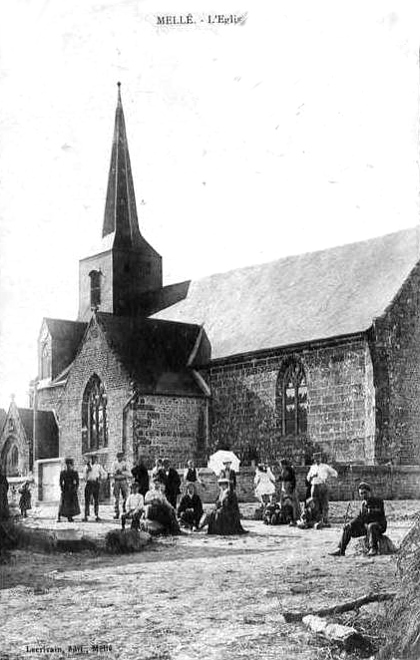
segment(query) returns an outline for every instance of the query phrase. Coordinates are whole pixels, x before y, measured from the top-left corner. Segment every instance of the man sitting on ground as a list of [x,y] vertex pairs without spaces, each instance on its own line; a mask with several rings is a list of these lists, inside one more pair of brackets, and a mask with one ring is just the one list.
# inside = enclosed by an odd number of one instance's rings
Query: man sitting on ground
[[177,512],[181,523],[182,524],[189,528],[198,529],[203,512],[203,506],[200,498],[197,494],[195,485],[193,482],[189,482],[185,494],[181,499]]
[[144,501],[143,497],[139,492],[139,486],[137,482],[134,482],[131,487],[131,493],[128,497],[126,503],[126,512],[121,517],[121,521],[122,529],[125,530],[126,520],[128,519],[132,519],[131,528],[139,530],[140,525],[140,519],[144,509]]
[[275,492],[270,498],[270,502],[265,505],[263,512],[263,520],[264,524],[271,525],[275,525],[279,524],[280,512],[280,505],[278,501],[277,503]]
[[375,556],[378,552],[378,546],[380,537],[386,532],[387,525],[384,508],[384,503],[382,499],[373,496],[371,488],[368,483],[362,482],[359,486],[358,490],[361,501],[361,505],[359,513],[352,521],[344,526],[338,548],[336,551],[330,553],[331,556],[344,556],[347,546],[352,538],[365,536],[367,541],[368,549],[368,556]]
[[317,495],[316,486],[314,486],[314,496],[308,498],[305,502],[303,511],[300,519],[296,525],[301,529],[311,529],[309,528],[321,529],[323,525],[322,520],[322,512]]

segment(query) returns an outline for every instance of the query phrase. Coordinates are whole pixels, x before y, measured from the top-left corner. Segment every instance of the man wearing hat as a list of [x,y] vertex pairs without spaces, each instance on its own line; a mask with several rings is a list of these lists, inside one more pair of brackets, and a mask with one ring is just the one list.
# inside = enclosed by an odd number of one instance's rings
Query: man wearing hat
[[384,508],[384,503],[382,499],[373,496],[370,485],[365,482],[359,484],[358,490],[361,501],[361,505],[359,513],[350,523],[344,525],[341,538],[337,549],[329,554],[332,556],[344,556],[346,548],[352,538],[365,536],[367,540],[368,549],[368,556],[375,556],[378,552],[378,545],[380,537],[386,532],[387,524]]
[[329,495],[328,480],[330,477],[337,478],[338,474],[336,470],[322,461],[322,452],[316,452],[313,455],[314,464],[310,467],[307,477],[307,481],[311,484],[311,497],[317,500],[321,511],[323,527],[331,527],[328,520],[329,504]]
[[180,492],[181,480],[177,470],[171,466],[170,460],[168,458],[164,458],[163,461],[164,476],[166,491],[165,489],[166,496],[169,502],[174,509],[176,509],[177,503],[177,498]]
[[84,469],[85,487],[84,497],[85,499],[85,514],[82,522],[87,522],[90,514],[90,503],[92,497],[93,498],[95,519],[97,523],[100,521],[99,514],[99,502],[100,480],[103,479],[107,479],[108,475],[102,466],[97,460],[97,455],[92,455],[87,457],[87,461]]
[[112,476],[114,480],[113,491],[115,502],[115,512],[114,519],[118,519],[120,514],[119,503],[121,494],[122,498],[122,509],[124,514],[126,511],[126,501],[129,493],[128,484],[128,479],[130,476],[124,456],[124,452],[117,452],[116,459],[112,466]]

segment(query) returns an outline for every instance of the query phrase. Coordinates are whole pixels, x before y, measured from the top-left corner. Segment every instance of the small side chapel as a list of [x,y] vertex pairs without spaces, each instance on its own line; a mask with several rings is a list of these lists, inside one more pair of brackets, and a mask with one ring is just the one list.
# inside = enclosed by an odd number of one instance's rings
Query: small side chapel
[[79,311],[76,321],[44,318],[39,337],[39,371],[34,392],[35,410],[53,412],[59,425],[59,457],[72,456],[80,469],[85,456],[95,451],[107,467],[121,449],[131,462],[140,454],[151,464],[157,456],[168,456],[177,468],[193,457],[200,466],[217,447],[232,448],[246,464],[253,460],[274,460],[287,455],[297,466],[310,462],[313,451],[321,448],[327,460],[349,464],[419,464],[420,458],[420,308],[419,231],[413,228],[358,243],[279,259],[273,262],[164,286],[162,282],[162,258],[140,232],[121,95],[119,89],[101,242],[96,252],[79,261]]

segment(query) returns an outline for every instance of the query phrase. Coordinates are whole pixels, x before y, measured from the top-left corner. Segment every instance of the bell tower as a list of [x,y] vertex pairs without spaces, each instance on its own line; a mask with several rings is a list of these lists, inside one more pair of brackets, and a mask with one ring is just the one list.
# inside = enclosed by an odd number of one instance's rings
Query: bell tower
[[135,195],[121,95],[120,84],[118,82],[118,95],[112,148],[102,234],[102,244],[97,254],[82,259],[79,263],[79,308],[78,321],[87,321],[90,317],[93,309],[118,315],[129,316],[137,313],[140,294],[160,289],[162,285],[162,259],[143,237],[139,228]]

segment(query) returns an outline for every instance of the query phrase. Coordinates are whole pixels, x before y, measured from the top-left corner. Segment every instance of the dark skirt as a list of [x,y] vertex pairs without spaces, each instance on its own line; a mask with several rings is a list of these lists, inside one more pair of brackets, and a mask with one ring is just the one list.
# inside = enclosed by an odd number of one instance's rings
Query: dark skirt
[[70,517],[76,516],[80,514],[80,510],[78,498],[77,491],[72,489],[68,491],[63,490],[61,496],[59,510],[59,516]]
[[21,494],[19,502],[19,508],[29,510],[27,509],[31,509],[31,495],[30,491],[24,490]]
[[221,507],[215,509],[210,513],[208,525],[208,534],[227,535],[237,535],[246,533],[241,524],[240,519],[240,514],[236,496],[232,491],[227,499],[226,499]]
[[148,506],[147,511],[147,519],[149,520],[158,522],[163,527],[164,533],[167,533],[175,535],[180,533],[179,525],[176,516],[175,510],[170,506],[162,502],[155,501]]

